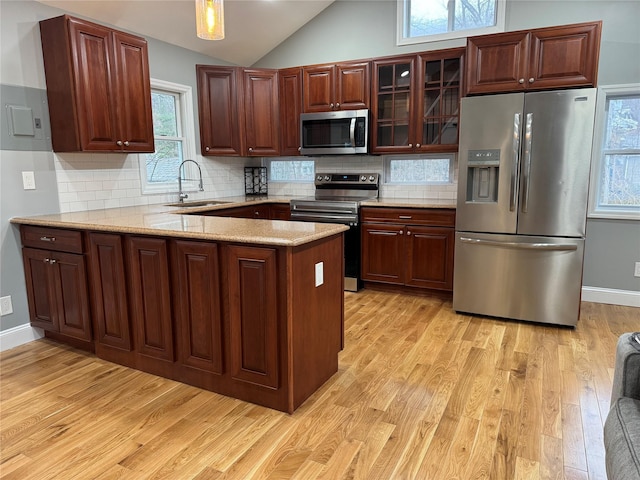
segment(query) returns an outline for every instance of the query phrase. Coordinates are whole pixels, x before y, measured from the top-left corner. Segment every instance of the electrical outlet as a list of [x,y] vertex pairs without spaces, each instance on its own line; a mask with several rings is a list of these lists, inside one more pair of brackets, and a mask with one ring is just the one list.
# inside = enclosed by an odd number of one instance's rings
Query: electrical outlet
[[12,314],[13,312],[12,304],[11,300],[11,296],[0,297],[0,315],[4,316],[5,315]]
[[26,190],[32,190],[36,189],[34,173],[33,171],[24,171],[22,172],[23,184],[23,189]]
[[636,277],[640,277],[640,262],[635,262],[635,266],[634,275]]

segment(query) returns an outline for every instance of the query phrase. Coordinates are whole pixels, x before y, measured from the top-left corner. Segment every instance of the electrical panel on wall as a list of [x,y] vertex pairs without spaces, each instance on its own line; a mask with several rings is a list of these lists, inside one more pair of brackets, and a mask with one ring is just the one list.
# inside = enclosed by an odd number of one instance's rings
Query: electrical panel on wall
[[46,94],[46,90],[33,88],[0,84],[0,98],[3,112],[0,113],[0,149],[5,150],[34,151],[52,151],[51,132]]

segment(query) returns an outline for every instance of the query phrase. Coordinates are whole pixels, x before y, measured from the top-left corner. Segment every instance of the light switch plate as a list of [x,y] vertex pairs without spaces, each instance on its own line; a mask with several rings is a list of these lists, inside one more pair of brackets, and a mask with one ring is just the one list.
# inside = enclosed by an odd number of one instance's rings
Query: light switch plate
[[320,286],[324,283],[323,272],[323,262],[320,262],[315,264],[315,285],[316,287]]
[[36,189],[34,172],[32,171],[23,171],[22,173],[23,185],[24,190],[34,190]]

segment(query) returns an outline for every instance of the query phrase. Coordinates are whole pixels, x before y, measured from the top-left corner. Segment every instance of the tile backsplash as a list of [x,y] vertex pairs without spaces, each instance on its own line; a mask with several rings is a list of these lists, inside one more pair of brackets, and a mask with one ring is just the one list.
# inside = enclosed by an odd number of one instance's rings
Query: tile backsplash
[[[139,205],[177,202],[177,191],[169,194],[142,194],[138,155],[94,153],[56,153],[54,159],[61,212],[66,212]],[[446,185],[396,185],[384,183],[383,157],[373,156],[315,157],[315,172],[350,173],[381,173],[380,196],[396,198],[437,199],[455,199],[457,188],[457,167],[454,171],[454,182]],[[189,200],[235,196],[244,196],[244,166],[258,166],[261,159],[238,157],[200,157],[196,158],[202,169],[204,192],[189,192]],[[268,182],[269,195],[302,196],[314,196],[314,183],[284,182]]]

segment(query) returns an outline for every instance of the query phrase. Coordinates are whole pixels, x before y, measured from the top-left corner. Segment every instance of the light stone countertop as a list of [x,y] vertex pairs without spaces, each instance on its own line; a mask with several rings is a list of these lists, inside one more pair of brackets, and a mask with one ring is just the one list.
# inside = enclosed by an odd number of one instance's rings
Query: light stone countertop
[[[52,214],[28,217],[13,217],[10,223],[49,227],[78,229],[96,231],[164,236],[280,246],[297,246],[337,234],[349,229],[346,225],[335,224],[276,220],[235,218],[197,215],[199,212],[264,203],[288,203],[295,197],[273,196],[248,197],[238,196],[188,202],[178,206],[160,204]],[[455,208],[455,200],[437,200],[390,198],[380,198],[362,202],[362,206],[425,208]]]

